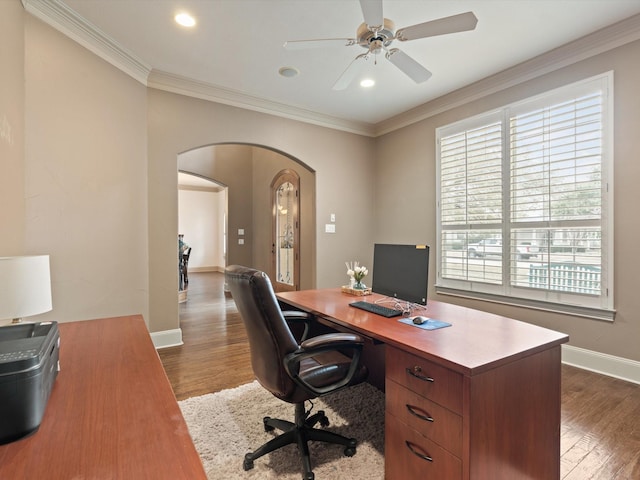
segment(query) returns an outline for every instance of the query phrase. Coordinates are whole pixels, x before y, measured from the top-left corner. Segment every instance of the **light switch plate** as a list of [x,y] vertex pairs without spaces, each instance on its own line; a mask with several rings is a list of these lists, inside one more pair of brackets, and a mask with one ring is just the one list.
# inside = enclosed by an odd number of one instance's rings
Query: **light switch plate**
[[325,233],[336,233],[336,228],[335,224],[325,224]]

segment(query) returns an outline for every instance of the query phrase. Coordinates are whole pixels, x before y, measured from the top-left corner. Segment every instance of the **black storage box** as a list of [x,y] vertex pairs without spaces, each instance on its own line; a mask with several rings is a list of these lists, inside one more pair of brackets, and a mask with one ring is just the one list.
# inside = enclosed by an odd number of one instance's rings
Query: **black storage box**
[[26,323],[0,327],[0,444],[8,443],[35,432],[39,428],[49,396],[59,369],[59,352],[60,338],[57,322],[43,322],[39,323]]

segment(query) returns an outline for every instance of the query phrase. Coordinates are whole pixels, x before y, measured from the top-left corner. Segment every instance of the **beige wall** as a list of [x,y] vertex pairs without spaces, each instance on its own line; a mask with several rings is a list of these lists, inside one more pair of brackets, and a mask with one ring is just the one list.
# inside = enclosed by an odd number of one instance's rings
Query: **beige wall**
[[[316,172],[316,218],[315,233],[317,258],[316,283],[318,287],[340,286],[346,279],[344,264],[345,260],[361,260],[372,252],[373,220],[372,206],[374,194],[372,161],[374,152],[372,140],[365,137],[197,99],[177,95],[154,89],[148,89],[149,163],[149,197],[150,315],[152,332],[178,328],[178,308],[175,296],[177,281],[175,274],[175,235],[177,227],[177,159],[179,154],[201,146],[222,143],[261,145],[284,153],[304,163]],[[337,234],[324,234],[324,224],[328,223],[330,213],[336,213]]]
[[53,311],[41,317],[62,322],[108,316],[141,313],[148,320],[148,259],[147,216],[146,87],[30,15],[25,15],[25,75],[26,79],[25,128],[25,182],[26,216],[25,251],[51,255]]
[[[637,89],[640,84],[640,42],[634,42],[577,64],[436,115],[418,123],[378,138],[376,177],[378,194],[374,205],[378,213],[375,238],[379,241],[425,241],[432,246],[436,246],[435,167],[435,128],[585,78],[614,69],[615,133],[614,143],[615,233],[615,305],[617,313],[614,323],[481,302],[435,295],[433,287],[435,280],[435,263],[430,271],[430,298],[461,304],[523,320],[568,333],[571,345],[634,360],[640,360],[638,341],[640,337],[640,296],[637,291],[640,262],[636,247],[640,236],[640,218],[636,212],[640,199],[638,184],[640,177],[640,96]],[[448,102],[455,105],[467,92],[458,92],[438,101],[438,108]],[[435,262],[435,250],[430,257]]]
[[[434,132],[436,127],[612,68],[615,72],[615,303],[618,313],[613,323],[470,301],[463,303],[570,333],[572,345],[640,361],[637,340],[640,336],[640,295],[636,294],[637,248],[640,226],[635,210],[638,203],[640,103],[637,87],[640,83],[639,41],[450,110],[379,138],[373,139],[147,88],[23,11],[18,1],[0,2],[0,40],[13,51],[0,50],[0,116],[5,114],[15,135],[14,144],[0,143],[0,194],[5,202],[15,197],[16,210],[1,213],[2,231],[16,230],[18,237],[0,239],[0,256],[22,252],[51,254],[54,310],[49,317],[61,321],[143,312],[152,332],[179,328],[175,266],[175,235],[177,231],[177,155],[201,146],[227,142],[261,145],[286,153],[315,170],[316,194],[314,236],[317,249],[315,283],[318,288],[341,285],[345,282],[344,261],[371,262],[373,241],[426,242],[435,246],[435,201]],[[336,234],[323,233],[331,212],[336,214]],[[463,99],[461,92],[438,101],[438,105]],[[24,56],[19,55],[24,32]]]
[[24,106],[25,99],[24,84],[24,49],[23,18],[25,14],[19,1],[1,1],[0,6],[0,204],[0,227],[0,256],[10,256],[36,252],[25,252],[24,237],[25,215],[24,190]]
[[178,192],[179,214],[179,223],[178,232],[184,235],[185,242],[191,247],[188,265],[189,272],[218,271],[223,271],[225,266],[223,235],[225,228],[226,190],[217,191],[211,188],[180,186]]

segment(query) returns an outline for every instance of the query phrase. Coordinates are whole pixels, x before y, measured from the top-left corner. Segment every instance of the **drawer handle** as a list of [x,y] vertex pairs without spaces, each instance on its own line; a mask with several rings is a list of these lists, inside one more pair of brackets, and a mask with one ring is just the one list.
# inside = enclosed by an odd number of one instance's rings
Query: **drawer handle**
[[434,421],[433,417],[432,417],[427,414],[422,413],[418,413],[418,408],[410,405],[406,404],[406,407],[409,412],[410,413],[416,417],[422,420],[424,420],[430,422],[434,422]]
[[406,440],[405,442],[407,447],[413,454],[422,459],[431,462],[433,462],[433,458],[429,456],[426,454],[419,452],[416,450],[417,446]]
[[421,374],[422,370],[420,366],[415,366],[412,368],[407,367],[406,370],[407,373],[421,380],[429,382],[434,382],[434,378]]

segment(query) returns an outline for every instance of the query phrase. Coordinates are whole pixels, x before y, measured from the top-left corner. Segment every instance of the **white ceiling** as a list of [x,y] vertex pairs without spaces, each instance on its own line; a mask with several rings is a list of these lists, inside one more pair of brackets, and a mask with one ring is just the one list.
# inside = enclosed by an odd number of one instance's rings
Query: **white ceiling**
[[[335,91],[331,87],[355,56],[365,51],[360,46],[320,48],[289,52],[282,47],[286,40],[326,38],[353,38],[363,18],[359,0],[58,0],[55,4],[70,11],[85,28],[110,41],[154,73],[175,75],[176,81],[189,79],[235,96],[240,102],[296,108],[300,112],[306,112],[374,125],[417,106],[561,46],[640,12],[640,0],[383,0],[383,12],[398,28],[473,10],[478,20],[477,28],[472,31],[402,42],[395,41],[393,46],[400,48],[432,72],[433,76],[425,83],[416,84],[384,58],[368,63],[365,72],[378,82],[372,89],[362,89],[355,81],[347,90]],[[197,18],[196,28],[188,30],[175,24],[173,17],[178,11],[187,11]],[[277,73],[282,66],[293,66],[301,72],[296,78],[284,78]],[[43,3],[45,0],[22,0],[26,5]]]

